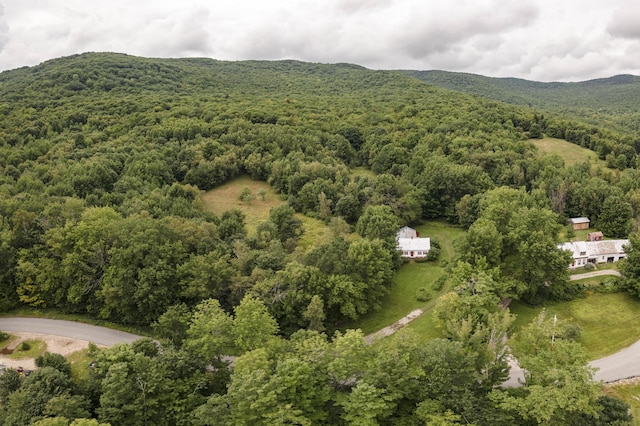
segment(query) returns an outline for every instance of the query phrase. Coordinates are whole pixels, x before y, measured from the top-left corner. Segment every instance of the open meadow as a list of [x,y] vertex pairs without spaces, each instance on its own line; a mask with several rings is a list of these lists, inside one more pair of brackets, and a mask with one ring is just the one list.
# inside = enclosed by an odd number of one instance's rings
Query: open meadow
[[530,141],[538,150],[541,154],[556,154],[562,158],[566,166],[572,166],[579,163],[587,162],[596,168],[606,169],[608,171],[612,171],[607,166],[606,161],[600,160],[596,152],[572,143],[562,139],[545,137],[541,139],[530,139]]
[[[245,221],[248,232],[253,234],[258,224],[268,219],[270,209],[285,203],[280,197],[270,186],[267,182],[254,180],[246,175],[242,175],[227,182],[203,194],[201,197],[206,209],[219,216],[226,211],[236,208],[242,211],[245,215]],[[253,198],[251,201],[241,201],[239,197],[244,188],[248,188]],[[264,193],[264,198],[259,195]]]
[[[269,218],[269,213],[271,209],[285,203],[278,193],[266,182],[253,180],[248,175],[242,175],[227,182],[203,194],[201,198],[206,209],[219,216],[226,211],[233,209],[239,209],[244,213],[246,229],[249,235],[255,234],[258,225]],[[320,220],[296,213],[296,217],[303,222],[304,233],[300,239],[299,244],[304,250],[323,243],[330,238],[331,232],[327,226]],[[246,201],[240,200],[240,195],[246,187],[249,191],[252,200]]]

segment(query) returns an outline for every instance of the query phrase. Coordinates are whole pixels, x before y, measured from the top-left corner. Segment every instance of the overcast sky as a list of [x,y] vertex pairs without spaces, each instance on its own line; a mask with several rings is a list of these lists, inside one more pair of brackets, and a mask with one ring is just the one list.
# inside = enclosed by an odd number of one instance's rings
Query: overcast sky
[[52,58],[90,51],[120,52],[147,57],[206,57],[224,60],[262,59],[296,59],[304,61],[329,63],[350,62],[374,69],[401,69],[462,71],[497,77],[517,77],[540,81],[577,81],[628,73],[640,75],[640,2],[634,0],[181,0],[0,0],[0,70],[35,65]]

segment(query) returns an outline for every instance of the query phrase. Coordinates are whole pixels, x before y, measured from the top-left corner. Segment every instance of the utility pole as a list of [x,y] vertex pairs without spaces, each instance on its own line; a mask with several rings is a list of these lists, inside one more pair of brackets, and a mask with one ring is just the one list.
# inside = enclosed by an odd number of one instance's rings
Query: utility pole
[[555,349],[554,348],[555,338],[555,329],[557,320],[557,316],[558,315],[554,314],[553,323],[552,333],[551,346],[551,350]]

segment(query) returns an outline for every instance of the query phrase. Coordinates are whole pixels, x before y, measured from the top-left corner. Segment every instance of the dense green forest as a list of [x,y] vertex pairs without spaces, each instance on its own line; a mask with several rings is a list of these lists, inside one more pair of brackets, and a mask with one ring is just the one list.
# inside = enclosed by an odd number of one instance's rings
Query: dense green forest
[[640,96],[640,77],[629,75],[619,75],[608,78],[569,83],[553,82],[545,83],[513,78],[493,78],[473,74],[442,71],[406,71],[405,73],[433,85],[504,102],[516,105],[527,106],[557,113],[565,117],[571,117],[596,125],[605,125],[623,131],[628,131],[637,133],[640,129],[640,114],[637,107],[637,100]]
[[[557,248],[567,217],[587,216],[610,237],[625,237],[636,228],[640,209],[640,179],[637,168],[638,134],[544,111],[520,107],[435,87],[402,72],[374,71],[347,64],[328,65],[286,61],[225,62],[206,59],[145,59],[125,55],[91,53],[62,58],[0,74],[0,312],[29,305],[152,329],[162,346],[146,341],[96,351],[96,367],[87,379],[70,378],[65,361],[48,356],[37,371],[25,379],[10,373],[0,376],[0,424],[68,424],[71,419],[92,418],[110,424],[409,424],[602,424],[629,420],[623,402],[601,394],[582,349],[567,331],[550,351],[550,321],[542,317],[506,345],[513,317],[498,305],[507,296],[531,303],[580,297],[585,288],[568,280],[569,255]],[[359,330],[344,330],[341,325],[379,308],[401,263],[394,244],[398,227],[438,218],[467,229],[442,284],[451,290],[436,306],[443,337],[425,345],[408,332],[369,346]],[[241,174],[269,183],[286,203],[272,210],[255,232],[246,232],[244,212],[234,209],[217,216],[204,208],[200,195]],[[567,167],[558,156],[541,156],[529,140],[547,134],[594,150],[612,169],[604,171],[587,162]],[[303,250],[298,243],[305,230],[296,213],[320,219],[332,230],[332,240]],[[527,372],[525,386],[511,390],[499,387],[508,375],[507,357],[511,349]],[[636,293],[634,262],[628,262],[626,286]],[[239,355],[230,370],[225,355]],[[359,167],[372,173],[353,173]]]

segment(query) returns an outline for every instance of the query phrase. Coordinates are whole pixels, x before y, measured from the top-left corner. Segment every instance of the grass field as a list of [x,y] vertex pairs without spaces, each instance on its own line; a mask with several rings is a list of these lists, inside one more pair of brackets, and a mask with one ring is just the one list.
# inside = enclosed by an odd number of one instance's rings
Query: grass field
[[[219,216],[224,212],[235,208],[240,209],[246,216],[245,221],[248,232],[254,232],[258,224],[268,219],[270,209],[284,203],[276,192],[271,188],[269,184],[263,181],[256,181],[245,175],[236,178],[226,183],[203,194],[201,198],[204,204],[206,209]],[[239,195],[244,188],[248,188],[255,199],[251,201],[239,201]],[[258,195],[262,189],[265,194],[263,201]]]
[[[436,294],[430,302],[421,302],[416,299],[416,291],[421,287],[430,287],[438,277],[444,273],[444,269],[440,263],[451,259],[454,253],[453,241],[463,233],[462,228],[452,226],[444,222],[429,222],[429,223],[416,227],[421,236],[426,236],[437,239],[442,249],[439,259],[435,262],[419,263],[412,262],[404,264],[396,274],[389,294],[383,299],[383,308],[379,311],[371,312],[355,322],[348,324],[346,328],[361,328],[365,334],[369,334],[395,322],[412,311],[419,308],[426,310],[431,309],[435,303],[435,299],[444,292],[444,289]],[[424,315],[418,319],[412,322],[411,327],[415,323],[421,322],[428,315]]]
[[568,142],[565,140],[546,137],[542,139],[531,139],[530,142],[537,148],[540,153],[547,154],[556,154],[562,158],[566,166],[571,166],[578,163],[589,162],[592,166],[608,169],[605,161],[599,159],[597,154],[593,151],[575,144]]
[[[595,294],[568,302],[550,303],[546,305],[548,319],[555,314],[559,320],[578,324],[582,329],[582,334],[580,340],[587,350],[591,359],[595,359],[612,354],[630,345],[640,339],[640,304],[628,294],[623,292],[611,294]],[[515,301],[510,307],[512,312],[517,314],[516,330],[534,319],[540,311],[541,307],[534,308]]]
[[[267,182],[253,180],[248,176],[244,175],[236,178],[203,194],[201,198],[206,209],[219,216],[224,212],[235,208],[241,210],[245,215],[245,223],[248,234],[253,234],[260,223],[268,219],[271,209],[285,203]],[[304,233],[299,242],[299,246],[306,250],[315,245],[321,244],[330,238],[331,233],[328,227],[321,221],[298,213],[296,215],[303,223]],[[239,197],[244,188],[248,188],[254,199],[250,201],[240,201]],[[264,199],[259,195],[262,190],[264,195]]]

